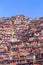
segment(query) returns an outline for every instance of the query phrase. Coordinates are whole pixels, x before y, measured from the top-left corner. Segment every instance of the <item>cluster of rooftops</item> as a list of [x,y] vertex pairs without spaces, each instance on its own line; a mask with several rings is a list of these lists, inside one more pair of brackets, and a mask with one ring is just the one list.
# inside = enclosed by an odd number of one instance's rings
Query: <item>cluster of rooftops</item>
[[[30,64],[33,62],[29,62],[35,59],[36,60],[38,60],[43,59],[43,17],[34,19],[25,17],[24,15],[20,15],[18,16],[14,16],[10,18],[4,18],[6,17],[0,18],[0,63],[5,63],[6,64],[11,63],[15,63],[16,65],[19,64],[17,65],[21,64],[25,64],[26,63]],[[34,62],[37,63],[42,63],[40,62],[36,61],[38,62]]]

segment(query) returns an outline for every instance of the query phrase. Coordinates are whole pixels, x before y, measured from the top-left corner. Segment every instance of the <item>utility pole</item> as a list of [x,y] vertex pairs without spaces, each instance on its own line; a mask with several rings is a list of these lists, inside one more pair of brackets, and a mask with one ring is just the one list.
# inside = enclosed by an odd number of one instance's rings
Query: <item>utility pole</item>
[[34,53],[33,60],[33,65],[34,65],[35,61],[35,55]]

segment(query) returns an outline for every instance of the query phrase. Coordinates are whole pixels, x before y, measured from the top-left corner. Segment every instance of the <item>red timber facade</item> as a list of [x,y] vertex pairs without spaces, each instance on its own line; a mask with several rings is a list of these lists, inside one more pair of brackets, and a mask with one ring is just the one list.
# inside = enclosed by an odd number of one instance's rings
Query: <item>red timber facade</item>
[[19,16],[14,16],[10,18],[3,18],[5,17],[1,18],[0,19],[0,65],[43,65],[43,17],[36,19],[33,20],[33,19],[25,17],[26,16],[21,15]]

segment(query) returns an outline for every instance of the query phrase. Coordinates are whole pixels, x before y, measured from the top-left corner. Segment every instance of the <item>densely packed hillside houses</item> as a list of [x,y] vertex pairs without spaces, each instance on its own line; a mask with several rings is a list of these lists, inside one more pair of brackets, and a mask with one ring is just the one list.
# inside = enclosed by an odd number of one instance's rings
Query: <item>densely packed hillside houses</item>
[[14,16],[10,18],[6,18],[4,17],[0,18],[0,65],[43,65],[43,17],[34,19],[26,17],[24,15],[20,15],[18,16]]

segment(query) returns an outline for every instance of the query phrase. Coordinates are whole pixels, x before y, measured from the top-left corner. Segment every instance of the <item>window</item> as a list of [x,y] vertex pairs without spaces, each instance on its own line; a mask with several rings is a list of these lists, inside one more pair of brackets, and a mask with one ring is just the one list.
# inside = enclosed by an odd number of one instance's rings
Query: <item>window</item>
[[27,58],[31,59],[32,57],[32,60],[34,55],[32,54],[29,55],[27,55]]
[[12,51],[18,51],[20,49],[16,48],[12,48]]
[[25,61],[24,60],[20,60],[20,63],[25,63]]

